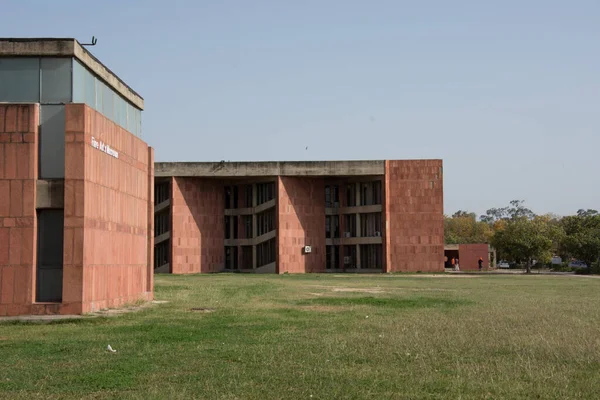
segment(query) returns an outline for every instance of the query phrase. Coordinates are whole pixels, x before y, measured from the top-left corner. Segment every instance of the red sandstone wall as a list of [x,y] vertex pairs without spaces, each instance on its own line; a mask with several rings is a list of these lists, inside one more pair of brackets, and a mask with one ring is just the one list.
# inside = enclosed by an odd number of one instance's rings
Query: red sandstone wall
[[37,177],[38,154],[37,133],[39,122],[38,105],[20,105],[0,104],[0,316],[25,314],[30,312],[35,292],[34,274],[36,263],[36,246],[37,226],[35,204],[35,181]]
[[[299,273],[324,271],[326,262],[325,235],[325,186],[324,179],[320,178],[287,177],[282,176],[278,178],[277,227],[277,244],[278,248],[277,261],[277,267],[278,273]],[[312,246],[312,253],[303,255],[303,248],[306,244]]]
[[480,257],[483,258],[483,267],[486,268],[489,266],[489,246],[486,244],[459,244],[459,266],[461,270],[478,270],[478,261]]
[[204,273],[221,271],[224,266],[224,190],[222,182],[215,180],[191,178],[177,178],[172,178],[171,203],[172,222],[171,235],[172,256],[171,261],[171,272],[175,274]]
[[443,192],[442,160],[412,160],[410,161],[385,161],[385,182],[384,211],[385,227],[383,240],[385,267],[386,272],[431,272],[444,271]]
[[[109,307],[114,307],[141,299],[152,300],[153,290],[148,278],[153,272],[148,247],[151,243],[148,230],[152,223],[153,199],[149,185],[153,169],[151,149],[143,141],[114,123],[99,113],[83,104],[67,104],[66,110],[64,263],[63,278],[63,303],[61,313],[88,312]],[[91,146],[91,137],[106,143],[120,153],[117,159]]]

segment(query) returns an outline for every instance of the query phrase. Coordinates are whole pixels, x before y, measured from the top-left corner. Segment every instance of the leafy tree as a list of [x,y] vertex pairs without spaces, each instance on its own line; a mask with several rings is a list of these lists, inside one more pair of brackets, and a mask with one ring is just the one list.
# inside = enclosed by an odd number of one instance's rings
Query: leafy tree
[[561,248],[568,255],[586,263],[591,270],[593,262],[600,261],[600,214],[594,210],[579,210],[577,215],[564,217],[561,221],[561,225],[565,233]]
[[486,211],[486,215],[481,215],[480,220],[489,224],[493,224],[498,221],[519,218],[523,217],[526,218],[531,219],[535,217],[535,213],[529,209],[524,206],[524,200],[512,200],[509,207],[499,208],[493,208]]
[[445,216],[445,243],[450,244],[486,243],[488,243],[492,234],[492,229],[488,224],[477,221],[475,213],[471,213],[464,211],[458,211],[450,218]]
[[504,257],[512,259],[518,262],[526,262],[526,267],[527,273],[531,273],[531,265],[533,260],[537,260],[543,262],[549,262],[552,256],[553,248],[553,244],[561,234],[560,230],[557,225],[549,224],[549,218],[544,216],[529,218],[530,213],[526,212],[522,212],[504,222],[502,228],[495,232],[492,238],[492,244]]
[[582,217],[588,217],[595,216],[599,215],[598,211],[593,209],[589,209],[585,210],[583,209],[579,209],[577,212],[577,216]]
[[476,219],[476,215],[475,213],[471,213],[467,211],[459,210],[452,215],[452,218],[456,218],[465,217]]

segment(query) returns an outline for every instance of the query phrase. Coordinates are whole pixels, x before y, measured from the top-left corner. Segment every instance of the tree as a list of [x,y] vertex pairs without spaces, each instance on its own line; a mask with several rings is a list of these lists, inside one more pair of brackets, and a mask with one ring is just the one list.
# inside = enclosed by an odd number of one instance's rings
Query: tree
[[452,215],[452,218],[456,218],[465,217],[476,219],[476,215],[475,213],[471,213],[467,211],[459,210]]
[[591,270],[593,262],[600,261],[600,214],[594,210],[579,210],[577,215],[565,217],[561,220],[561,225],[565,232],[565,236],[561,244],[561,249],[568,255],[586,263]]
[[589,217],[599,215],[598,211],[593,209],[589,209],[585,210],[583,209],[579,209],[577,212],[577,216],[582,217]]
[[444,222],[445,243],[450,244],[488,243],[492,234],[492,229],[488,224],[477,221],[475,213],[470,213],[462,210],[457,212],[451,217],[445,217]]
[[497,208],[493,208],[486,211],[486,215],[481,215],[480,220],[489,224],[493,224],[498,221],[519,218],[523,217],[530,219],[534,218],[536,215],[533,211],[524,206],[524,200],[512,200],[509,207]]
[[493,246],[505,257],[520,262],[525,261],[527,273],[531,273],[531,265],[533,260],[537,260],[543,262],[549,262],[552,256],[553,242],[560,236],[560,232],[555,225],[549,223],[549,218],[544,216],[529,218],[529,213],[526,212],[521,214],[516,214],[510,219],[506,220],[504,226],[493,234],[492,241]]

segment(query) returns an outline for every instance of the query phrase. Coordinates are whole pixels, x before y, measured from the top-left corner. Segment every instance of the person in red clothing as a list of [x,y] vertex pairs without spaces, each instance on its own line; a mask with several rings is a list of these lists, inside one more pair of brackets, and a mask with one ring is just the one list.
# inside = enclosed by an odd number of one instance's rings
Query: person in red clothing
[[482,271],[483,265],[483,260],[481,256],[478,261],[478,265],[479,271]]

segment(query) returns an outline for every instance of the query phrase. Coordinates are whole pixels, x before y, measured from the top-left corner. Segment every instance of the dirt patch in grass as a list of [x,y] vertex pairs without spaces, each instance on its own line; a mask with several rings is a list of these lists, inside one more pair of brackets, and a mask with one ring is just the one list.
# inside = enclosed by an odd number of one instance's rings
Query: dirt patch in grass
[[193,308],[191,308],[190,311],[204,313],[211,313],[217,311],[213,308],[195,307]]
[[348,307],[343,306],[321,305],[304,305],[297,308],[302,311],[324,312],[339,312],[344,311],[348,309]]
[[377,288],[335,288],[331,290],[334,292],[349,292],[362,293],[366,293],[379,294],[384,293],[386,292],[382,290]]
[[370,306],[392,308],[398,309],[419,308],[447,308],[470,304],[468,300],[432,298],[426,298],[422,297],[416,298],[399,298],[377,297],[322,297],[318,298],[304,300],[297,303],[300,306]]
[[414,278],[412,277],[421,278],[479,278],[482,276],[476,275],[469,275],[447,274],[413,274],[409,275],[405,274],[406,275],[398,274],[389,274],[382,276],[397,278],[408,278],[406,277]]

